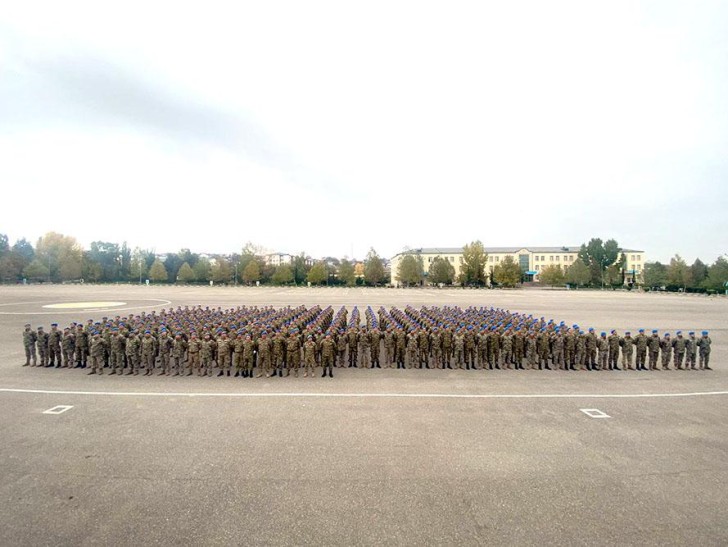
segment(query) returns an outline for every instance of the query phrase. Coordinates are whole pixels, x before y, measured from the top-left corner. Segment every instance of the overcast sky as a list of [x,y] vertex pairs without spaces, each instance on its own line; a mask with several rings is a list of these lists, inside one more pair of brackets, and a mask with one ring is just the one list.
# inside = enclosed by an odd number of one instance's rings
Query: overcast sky
[[728,1],[578,2],[251,2],[234,8],[208,1],[186,10],[177,3],[121,2],[9,2],[0,13],[0,233],[33,241],[49,230],[75,236],[85,247],[93,240],[116,241],[164,252],[186,247],[202,252],[238,252],[246,241],[284,252],[363,257],[370,245],[387,258],[408,246],[459,246],[476,238],[491,246],[580,244],[592,237],[615,238],[622,246],[646,250],[649,259],[666,260],[675,253],[712,262],[728,248]]

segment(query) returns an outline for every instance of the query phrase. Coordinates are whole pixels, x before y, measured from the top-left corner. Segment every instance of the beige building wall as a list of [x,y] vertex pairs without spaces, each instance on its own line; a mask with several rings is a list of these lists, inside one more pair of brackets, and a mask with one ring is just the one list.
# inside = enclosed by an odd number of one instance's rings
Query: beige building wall
[[[487,275],[509,255],[517,264],[521,265],[521,257],[524,257],[524,266],[527,259],[527,271],[534,272],[533,277],[534,281],[538,281],[538,275],[542,269],[553,264],[566,270],[578,257],[579,247],[526,248],[515,249],[495,248],[486,248],[487,256],[485,271]],[[391,284],[399,287],[399,283],[396,279],[400,260],[407,254],[414,254],[422,257],[424,271],[427,272],[433,260],[439,256],[449,261],[455,269],[455,279],[459,276],[463,259],[462,248],[444,248],[440,249],[422,248],[409,251],[395,255],[391,260]],[[645,252],[634,250],[626,249],[621,251],[626,255],[625,282],[630,283],[634,282],[635,276],[640,283],[645,261]]]

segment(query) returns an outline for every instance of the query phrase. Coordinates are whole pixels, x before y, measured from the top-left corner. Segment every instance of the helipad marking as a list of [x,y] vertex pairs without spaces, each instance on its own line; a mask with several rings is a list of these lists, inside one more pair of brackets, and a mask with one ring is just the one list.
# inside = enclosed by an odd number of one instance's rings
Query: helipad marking
[[54,309],[76,309],[80,308],[85,309],[118,307],[121,306],[126,305],[126,302],[102,301],[94,302],[90,302],[68,302],[44,305],[43,308]]
[[57,415],[65,412],[73,408],[73,405],[58,405],[56,406],[51,408],[44,411],[43,410],[43,414],[48,414]]
[[580,409],[581,412],[585,414],[591,418],[599,419],[608,418],[612,417],[602,411],[598,409]]
[[58,390],[26,389],[19,388],[0,388],[0,392],[11,393],[44,394],[106,396],[149,397],[192,397],[245,398],[348,398],[432,398],[455,399],[597,399],[664,398],[680,398],[708,396],[728,395],[728,391],[670,393],[605,394],[475,394],[441,393],[345,393],[311,392],[189,392],[140,392],[106,391]]
[[[0,315],[17,315],[28,316],[39,315],[62,314],[69,314],[78,312],[84,310],[74,309],[62,309],[56,308],[51,311],[47,311],[31,312],[27,311],[15,312],[9,312],[1,311]],[[145,309],[151,307],[157,307],[171,305],[172,301],[164,299],[137,299],[136,301],[158,302],[156,304],[146,305],[137,305],[125,307],[119,307],[107,311],[112,311],[116,312],[140,309]],[[108,310],[93,309],[94,312],[102,311],[106,311]],[[21,305],[16,303],[6,305]],[[87,306],[88,302],[82,304]],[[41,302],[33,302],[37,304]]]

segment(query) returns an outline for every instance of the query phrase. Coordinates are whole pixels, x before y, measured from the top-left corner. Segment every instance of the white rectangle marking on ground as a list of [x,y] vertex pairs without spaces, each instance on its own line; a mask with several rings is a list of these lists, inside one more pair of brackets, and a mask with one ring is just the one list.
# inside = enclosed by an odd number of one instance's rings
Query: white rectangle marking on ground
[[610,416],[603,412],[597,409],[580,409],[581,412],[592,418],[610,418]]
[[74,407],[72,406],[74,405],[58,405],[56,406],[51,408],[47,410],[43,411],[43,414],[53,414],[55,415],[60,414],[69,410]]

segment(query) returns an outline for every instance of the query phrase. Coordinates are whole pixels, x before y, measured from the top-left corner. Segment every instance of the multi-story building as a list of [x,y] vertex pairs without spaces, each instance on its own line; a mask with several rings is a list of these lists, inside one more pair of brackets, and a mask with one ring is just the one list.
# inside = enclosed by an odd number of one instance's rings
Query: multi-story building
[[[547,266],[555,265],[565,269],[571,265],[578,257],[580,246],[562,246],[560,247],[485,247],[487,258],[485,270],[486,275],[509,255],[520,267],[526,281],[538,281],[539,272]],[[391,285],[399,286],[396,279],[400,259],[407,254],[413,254],[422,258],[424,271],[428,272],[430,264],[438,256],[448,260],[454,267],[456,280],[460,272],[463,261],[463,247],[454,248],[426,248],[412,249],[395,255],[391,260]],[[645,252],[631,249],[619,249],[626,257],[624,272],[626,284],[640,283],[645,261]]]

